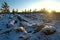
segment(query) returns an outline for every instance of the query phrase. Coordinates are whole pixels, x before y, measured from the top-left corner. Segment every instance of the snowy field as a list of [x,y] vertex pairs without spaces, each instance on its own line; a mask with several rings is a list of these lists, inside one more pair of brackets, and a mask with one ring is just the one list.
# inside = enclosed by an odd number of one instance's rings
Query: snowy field
[[60,14],[46,14],[40,13],[42,14],[38,13],[34,13],[32,14],[0,14],[0,40],[60,40]]

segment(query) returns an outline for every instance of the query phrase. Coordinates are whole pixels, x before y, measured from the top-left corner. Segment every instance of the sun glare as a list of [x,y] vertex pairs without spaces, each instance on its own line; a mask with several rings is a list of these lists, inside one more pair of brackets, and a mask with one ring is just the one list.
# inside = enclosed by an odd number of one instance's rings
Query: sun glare
[[60,3],[59,3],[55,1],[44,1],[30,5],[30,7],[29,8],[33,10],[35,9],[39,10],[43,8],[47,9],[50,13],[52,11],[50,10],[60,11]]

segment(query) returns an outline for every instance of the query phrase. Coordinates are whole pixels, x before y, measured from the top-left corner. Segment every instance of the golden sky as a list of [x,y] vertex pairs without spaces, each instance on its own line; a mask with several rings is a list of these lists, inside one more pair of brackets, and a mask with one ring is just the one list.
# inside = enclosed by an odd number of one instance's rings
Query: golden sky
[[30,5],[29,8],[33,10],[35,9],[39,10],[43,8],[47,9],[49,11],[53,10],[58,11],[60,11],[60,3],[56,1],[49,0],[46,0],[36,3]]

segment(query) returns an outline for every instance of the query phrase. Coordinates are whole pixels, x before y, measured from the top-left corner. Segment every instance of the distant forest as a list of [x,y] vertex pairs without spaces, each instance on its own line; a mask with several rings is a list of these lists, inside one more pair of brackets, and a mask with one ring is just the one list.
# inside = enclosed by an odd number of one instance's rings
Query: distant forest
[[[0,13],[48,13],[50,12],[47,12],[49,11],[44,8],[38,11],[36,10],[38,9],[36,9],[32,11],[32,9],[31,9],[27,11],[26,12],[26,8],[24,11],[20,12],[18,12],[18,10],[17,8],[15,12],[15,9],[12,9],[12,12],[11,12],[9,8],[10,8],[10,7],[7,2],[4,2],[1,7],[0,9]],[[55,12],[57,11],[52,10],[50,13],[60,13],[60,12]]]

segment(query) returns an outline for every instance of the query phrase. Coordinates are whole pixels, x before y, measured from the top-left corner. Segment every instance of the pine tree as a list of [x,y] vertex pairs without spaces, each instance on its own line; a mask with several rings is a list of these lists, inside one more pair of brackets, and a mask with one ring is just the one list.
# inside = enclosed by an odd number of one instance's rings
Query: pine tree
[[30,8],[30,13],[32,11]]
[[15,13],[15,10],[13,8],[12,13]]
[[18,9],[16,9],[16,13],[18,13]]
[[4,2],[1,7],[2,7],[1,10],[3,13],[9,13],[10,12],[9,9],[9,5],[5,2]]
[[25,8],[25,12],[28,12],[26,10]]

